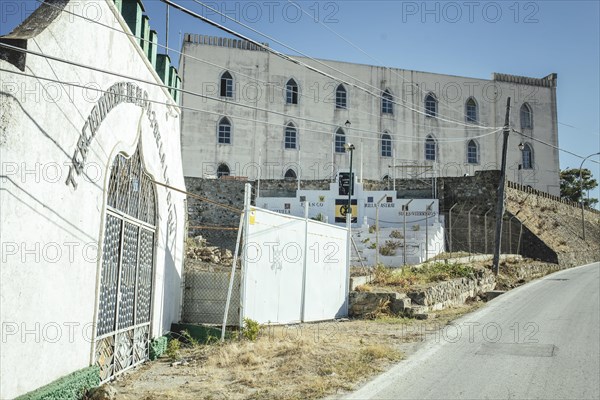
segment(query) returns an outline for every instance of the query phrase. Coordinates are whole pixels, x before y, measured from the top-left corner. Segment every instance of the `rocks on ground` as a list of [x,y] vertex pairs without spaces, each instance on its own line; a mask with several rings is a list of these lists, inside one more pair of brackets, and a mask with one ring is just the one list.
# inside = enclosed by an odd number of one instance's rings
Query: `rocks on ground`
[[214,246],[208,246],[206,240],[202,236],[198,236],[193,239],[193,245],[188,247],[186,251],[186,256],[188,259],[199,260],[216,264],[231,264],[233,257],[232,252],[228,249],[224,249]]

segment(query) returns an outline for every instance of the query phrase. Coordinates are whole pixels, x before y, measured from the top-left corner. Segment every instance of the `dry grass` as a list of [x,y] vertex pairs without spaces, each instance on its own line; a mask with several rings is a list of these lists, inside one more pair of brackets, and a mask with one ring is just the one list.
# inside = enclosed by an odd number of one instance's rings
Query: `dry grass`
[[[235,341],[209,346],[198,346],[192,349],[181,349],[181,356],[188,361],[188,365],[170,366],[171,361],[165,358],[150,362],[123,376],[111,385],[118,390],[120,400],[133,399],[157,400],[220,399],[314,399],[355,389],[362,382],[387,368],[404,357],[404,352],[414,348],[420,338],[413,326],[424,322],[381,315],[377,319],[370,321],[358,320],[266,328],[256,341]],[[442,312],[434,321],[441,326],[456,317],[475,308],[471,305]]]
[[397,287],[403,289],[408,289],[415,286],[422,285],[435,282],[444,281],[455,278],[471,276],[476,270],[471,266],[460,264],[447,264],[439,262],[425,264],[419,267],[407,267],[400,269],[393,269],[382,266],[377,266],[374,270],[374,277],[371,286],[382,287]]

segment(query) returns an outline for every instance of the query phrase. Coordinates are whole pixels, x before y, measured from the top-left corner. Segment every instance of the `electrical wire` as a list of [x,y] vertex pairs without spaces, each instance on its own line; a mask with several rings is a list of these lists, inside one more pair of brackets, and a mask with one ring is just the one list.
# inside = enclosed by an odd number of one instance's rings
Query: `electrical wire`
[[[177,54],[184,58],[189,58],[220,69],[227,69],[226,67],[183,53],[179,51],[157,43],[154,43],[147,39],[139,37],[124,31],[72,12],[65,9],[60,9],[56,6],[52,4],[44,3],[43,0],[35,0],[38,2],[44,4],[49,7],[53,7],[60,11],[98,25],[126,35],[136,40],[141,40],[145,42],[154,44],[166,50],[167,53],[172,52]],[[444,130],[460,130],[462,131],[466,129],[498,129],[493,127],[483,127],[473,124],[465,124],[461,123],[462,127],[458,128],[444,127]],[[269,84],[271,83],[240,73],[238,74],[248,78],[251,80],[265,84]],[[400,122],[409,123],[412,125],[420,127],[424,125],[420,125],[418,121],[407,121],[396,118],[394,119]],[[370,113],[359,109],[352,111],[380,118],[379,114]],[[274,86],[274,87],[285,90],[285,88],[280,86]],[[216,99],[216,101],[221,101],[230,103],[222,99]],[[182,90],[175,88],[169,87],[170,89],[177,90]],[[334,80],[339,81],[339,79],[333,77]],[[307,96],[300,93],[298,94],[301,96]],[[436,119],[442,120],[438,116]],[[381,98],[380,94],[375,96],[377,96]]]
[[[529,140],[535,141],[555,149],[566,153],[579,158],[584,159],[585,157],[572,152],[567,150],[551,144],[523,133],[513,128],[512,131],[516,133]],[[590,159],[591,162],[596,162],[594,163],[600,164],[600,162],[596,161],[597,160]]]
[[[368,57],[372,60],[381,65],[384,69],[389,71],[396,76],[405,82],[412,84],[412,83],[397,72],[395,68],[391,68],[384,65],[384,62],[374,57],[368,53],[360,47],[325,24],[319,19],[315,22],[317,22],[322,26],[342,40],[362,53]],[[303,13],[311,18],[311,15],[293,0],[286,0],[293,5]],[[454,107],[450,103],[442,102],[447,105],[448,109],[453,110],[460,114],[464,113],[464,111]],[[426,95],[430,93],[425,91],[418,85],[416,85],[419,90]],[[415,106],[415,103],[409,103]]]
[[[173,89],[173,87],[159,83],[90,66],[37,52],[32,50],[27,50],[4,43],[0,43],[0,47],[33,55],[74,66],[131,80],[167,89]],[[359,139],[380,140],[380,136],[384,134],[391,134],[388,132],[376,132],[368,130],[356,128],[347,129],[348,135]],[[182,109],[186,109],[199,112],[203,112],[229,118],[261,123],[281,127],[280,124],[241,117],[225,115],[221,113],[191,107],[177,106]],[[290,119],[288,114],[276,111],[239,103],[226,103],[241,107],[279,115]],[[481,135],[456,138],[441,138],[436,140],[440,142],[451,142],[484,137],[495,133],[498,131],[492,131]],[[41,77],[8,70],[1,70],[7,72],[11,72],[16,74],[49,81],[56,83],[70,85],[70,82],[62,81],[55,79]],[[307,118],[299,117],[294,117],[297,119],[321,125],[339,128],[339,125],[324,122]],[[177,89],[184,93],[215,101],[223,101],[221,99],[181,89]],[[407,142],[412,143],[422,141],[410,136],[394,135],[397,137],[406,138],[406,140],[391,139],[394,141],[405,143]],[[373,137],[354,135],[348,133],[352,131],[356,131],[365,133],[376,134],[378,137]],[[334,136],[335,132],[314,130],[303,128],[305,130]],[[103,90],[79,85],[72,85],[74,86],[104,92]],[[158,104],[162,104],[173,107],[176,104],[153,101]]]
[[[107,92],[100,89],[86,87],[68,82],[65,82],[48,78],[42,78],[34,75],[30,75],[22,73],[18,73],[14,71],[0,69],[5,72],[10,72],[29,77],[51,81],[57,83],[65,84],[83,88],[88,90],[91,89],[101,92]],[[103,26],[108,28],[125,34],[131,36],[137,40],[141,39],[151,42],[147,40],[127,33],[123,31],[101,23],[97,21],[90,19],[78,14],[73,13],[67,10],[61,9],[63,11],[93,23],[97,23]],[[581,156],[564,149],[558,147],[534,138],[530,137],[528,138],[539,142],[543,144],[554,148],[560,151],[562,151],[580,158],[585,158]],[[242,36],[241,38],[250,42],[261,48],[265,48],[267,51],[273,49],[266,48],[261,44],[250,39]],[[216,114],[207,110],[203,110],[186,107],[179,106],[180,108],[191,109],[189,110],[204,112]],[[184,7],[176,5],[168,0],[159,0],[171,5],[179,9]],[[161,104],[169,106],[173,104],[158,102],[159,101],[147,100],[157,104]],[[500,128],[493,132],[484,135],[478,136],[481,137],[496,133],[502,130],[504,128]],[[147,82],[158,86],[162,86],[173,89],[173,88],[165,85],[161,85],[153,82]],[[307,129],[303,129],[305,130],[317,132],[322,132],[328,134],[333,134],[330,132],[318,131]],[[457,138],[456,141],[473,138],[471,137],[465,137],[463,138]],[[514,129],[513,131],[521,135],[529,137]],[[371,138],[361,137],[364,139],[374,139],[378,140],[381,138]],[[411,140],[410,143],[419,142],[422,140]],[[326,124],[322,122],[312,120],[311,122]],[[406,142],[393,139],[391,141],[398,142]],[[267,123],[264,121],[260,121],[254,120],[254,122]],[[57,7],[51,4],[47,4],[46,6]],[[353,128],[352,130],[366,131]],[[158,45],[161,47],[169,49],[168,47]],[[388,133],[390,132],[380,132],[380,134]],[[347,135],[352,137],[356,137],[356,135]],[[129,79],[140,80],[135,78],[127,78]],[[596,160],[590,160],[593,162],[598,163]],[[41,3],[43,0],[35,0]],[[236,103],[232,103],[226,102],[229,104],[238,104]],[[328,124],[332,126],[338,126],[333,124]],[[436,139],[436,141],[443,141],[440,139]],[[367,131],[366,132],[374,133],[372,131]],[[222,99],[218,99],[218,101],[222,101]],[[232,116],[229,118],[237,118]],[[203,18],[205,17],[199,16],[197,16]],[[280,113],[286,116],[286,114]],[[272,124],[275,125],[280,125],[278,124]],[[190,12],[188,9],[188,13]],[[270,110],[266,111],[269,112]]]
[[[285,44],[280,41],[253,28],[213,8],[208,6],[197,0],[192,0],[196,3],[199,4],[229,20],[230,20],[300,55],[318,64],[331,69],[336,72],[354,80],[364,85],[374,88],[379,93],[375,93],[363,87],[351,82],[343,80],[292,57],[275,50],[240,33],[215,22],[170,0],[160,0],[160,1],[173,7],[210,25],[248,42],[285,60],[304,67],[319,74],[356,88],[378,99],[383,99],[380,89],[356,78],[351,75],[337,69],[300,51]],[[474,124],[469,124],[448,118],[443,118],[436,115],[435,119],[463,126],[471,126]],[[430,116],[425,112],[402,104],[392,100],[393,103],[425,116]],[[485,129],[489,127],[479,127]],[[490,127],[488,129],[497,129]],[[392,98],[396,97],[392,95]]]

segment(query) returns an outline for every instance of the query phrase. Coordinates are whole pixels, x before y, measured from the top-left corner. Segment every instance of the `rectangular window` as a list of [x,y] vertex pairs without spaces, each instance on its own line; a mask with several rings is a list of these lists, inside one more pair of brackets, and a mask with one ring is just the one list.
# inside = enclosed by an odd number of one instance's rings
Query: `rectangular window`
[[346,109],[347,107],[347,94],[345,90],[341,90],[339,88],[336,92],[336,108],[339,109]]
[[219,126],[219,130],[218,143],[223,144],[231,144],[231,126],[222,124]]
[[335,140],[335,152],[338,153],[344,153],[345,151],[344,147],[345,141],[345,136],[341,135],[336,135]]
[[477,164],[478,162],[478,158],[477,151],[476,147],[473,147],[469,146],[468,151],[468,163],[473,164]]
[[392,102],[389,100],[385,99],[383,100],[382,109],[382,113],[387,114],[393,114],[393,109]]
[[431,141],[428,141],[425,146],[425,158],[426,160],[435,161],[436,157],[436,155],[435,142]]
[[296,149],[296,134],[295,129],[291,129],[287,128],[285,132],[285,148],[288,149]]
[[467,113],[466,118],[467,116],[467,122],[477,122],[477,118],[476,107],[472,105],[467,105]]
[[392,157],[392,151],[391,140],[387,139],[383,139],[382,142],[382,146],[381,153],[382,157]]
[[289,104],[298,104],[298,90],[297,86],[292,86],[288,85],[287,87],[286,94],[286,103]]

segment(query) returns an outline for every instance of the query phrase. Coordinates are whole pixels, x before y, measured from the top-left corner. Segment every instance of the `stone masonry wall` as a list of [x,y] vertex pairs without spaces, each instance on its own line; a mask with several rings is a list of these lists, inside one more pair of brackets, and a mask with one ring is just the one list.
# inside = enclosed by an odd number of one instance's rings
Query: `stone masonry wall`
[[[188,196],[187,200],[188,214],[188,236],[193,237],[200,235],[207,239],[208,245],[234,250],[237,237],[237,229],[239,225],[240,214],[243,209],[244,199],[244,186],[246,182],[232,179],[206,179],[185,177],[187,191],[205,199]],[[217,203],[238,209],[239,212],[218,206],[211,202]]]
[[[562,201],[556,197],[508,182],[506,191],[507,197],[506,210],[501,243],[501,252],[507,254],[517,254],[547,262],[574,265],[600,259],[600,237],[600,213],[594,210],[586,210],[586,242],[581,239],[581,211],[571,203]],[[446,250],[454,252],[493,253],[495,238],[497,187],[500,176],[499,170],[477,171],[473,176],[436,178],[436,191],[440,204],[440,213],[445,216],[446,240]],[[234,249],[237,231],[210,229],[206,226],[238,227],[239,214],[215,206],[200,200],[188,197],[190,235],[201,234],[210,240],[208,244]],[[241,210],[243,206],[244,181],[229,179],[215,179],[185,178],[188,191],[221,203],[233,206]],[[430,197],[433,191],[431,179],[395,179],[397,197]],[[298,184],[297,180],[260,180],[260,196],[295,196]],[[300,189],[319,190],[328,189],[331,180],[301,180]],[[369,190],[389,190],[393,185],[391,181],[363,180],[364,187]],[[253,199],[257,191],[257,181],[253,183]]]
[[482,294],[494,289],[496,282],[494,274],[490,271],[486,269],[477,271],[475,276],[471,278],[458,278],[436,284],[422,290],[408,292],[407,296],[411,299],[413,304],[426,307],[425,311],[439,310],[453,306],[464,304],[468,298],[473,298],[479,294]]
[[375,317],[377,312],[383,310],[387,303],[387,308],[393,315],[413,315],[417,313],[424,313],[464,304],[468,298],[473,298],[494,289],[497,281],[491,270],[478,270],[473,278],[461,278],[437,283],[421,290],[417,290],[406,293],[386,292],[350,292],[349,301],[349,316],[356,318],[370,318]]

